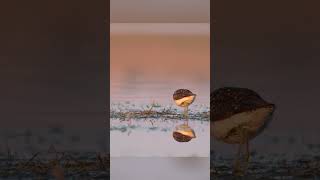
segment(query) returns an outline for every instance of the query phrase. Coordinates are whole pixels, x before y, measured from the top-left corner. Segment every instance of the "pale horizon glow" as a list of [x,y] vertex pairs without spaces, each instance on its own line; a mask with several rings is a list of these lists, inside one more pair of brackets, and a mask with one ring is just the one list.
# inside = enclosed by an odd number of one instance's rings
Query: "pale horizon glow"
[[151,0],[110,0],[110,11],[110,22],[143,23],[147,22],[158,23],[168,22],[177,23],[203,22],[207,23],[210,22],[210,0],[163,0],[159,1]]
[[145,35],[152,34],[157,35],[155,34],[168,35],[210,35],[210,23],[111,23],[110,26],[110,31],[111,35],[117,35],[130,34],[132,35],[137,34],[141,34]]

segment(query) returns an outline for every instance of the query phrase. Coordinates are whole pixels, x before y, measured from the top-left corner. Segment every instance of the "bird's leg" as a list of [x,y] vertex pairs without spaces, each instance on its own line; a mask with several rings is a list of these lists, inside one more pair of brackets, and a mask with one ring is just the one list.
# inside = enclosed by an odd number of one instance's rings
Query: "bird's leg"
[[246,172],[248,166],[249,158],[249,143],[247,130],[245,127],[241,127],[240,138],[241,138],[241,142],[239,145],[237,155],[234,166],[234,172],[233,170],[234,175],[239,176],[243,176]]
[[250,156],[249,143],[249,139],[248,134],[246,129],[245,133],[246,131],[246,154],[245,158],[247,158],[245,160],[247,164],[247,167],[249,162]]
[[[243,168],[242,166],[241,153],[238,153],[234,164],[233,173],[235,176],[243,176],[244,174]],[[239,145],[238,152],[242,151],[241,150],[241,145]]]
[[244,136],[244,145],[245,151],[244,149],[244,154],[243,169],[244,173],[246,173],[248,167],[250,154],[249,151],[249,142],[248,131],[246,127],[243,128]]
[[238,146],[238,149],[236,157],[234,164],[233,170],[233,174],[237,176],[241,176],[242,175],[241,162],[240,164],[241,158],[240,160],[241,154],[242,145],[240,143]]
[[187,105],[184,109],[184,113],[186,124],[187,126],[188,124],[188,107]]

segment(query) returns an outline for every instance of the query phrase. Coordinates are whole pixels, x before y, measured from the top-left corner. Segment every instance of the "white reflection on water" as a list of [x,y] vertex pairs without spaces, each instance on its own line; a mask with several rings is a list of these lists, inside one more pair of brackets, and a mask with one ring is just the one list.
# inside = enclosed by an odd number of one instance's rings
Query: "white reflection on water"
[[141,158],[128,157],[124,158],[111,158],[110,175],[110,179],[115,180],[178,180],[210,180],[210,162],[209,158],[182,157],[178,158],[161,158],[157,157],[147,158]]

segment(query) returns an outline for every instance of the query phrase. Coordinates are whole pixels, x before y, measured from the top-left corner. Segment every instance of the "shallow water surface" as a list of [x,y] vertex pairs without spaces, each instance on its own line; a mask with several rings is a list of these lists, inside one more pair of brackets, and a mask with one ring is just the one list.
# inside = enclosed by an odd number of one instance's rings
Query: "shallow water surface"
[[189,126],[193,128],[197,137],[188,142],[184,143],[177,142],[173,139],[172,134],[175,126],[183,123],[183,120],[170,120],[162,121],[159,119],[154,119],[153,125],[147,120],[133,120],[131,125],[126,124],[129,122],[119,122],[113,119],[112,122],[112,129],[110,133],[110,149],[112,157],[138,157],[202,157],[209,157],[210,143],[210,139],[209,134],[210,130],[208,121],[199,121],[193,120],[189,122]]
[[160,180],[167,179],[174,180],[210,180],[210,167],[209,158],[190,157],[170,158],[162,158],[158,157],[146,158],[131,158],[127,157],[125,158],[111,158],[110,177],[113,180],[124,180],[128,179],[133,180],[143,180],[141,179]]

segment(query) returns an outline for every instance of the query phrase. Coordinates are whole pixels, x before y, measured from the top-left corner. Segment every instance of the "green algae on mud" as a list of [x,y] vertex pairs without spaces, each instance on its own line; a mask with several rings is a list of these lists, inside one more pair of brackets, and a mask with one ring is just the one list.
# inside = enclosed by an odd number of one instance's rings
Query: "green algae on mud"
[[[143,119],[147,118],[160,119],[184,119],[184,115],[176,108],[171,107],[173,106],[163,106],[157,103],[153,103],[149,105],[140,106],[127,102],[125,103],[120,103],[114,104],[111,106],[110,113],[110,118],[114,119],[118,119],[121,121],[123,121],[131,119]],[[190,108],[189,119],[194,120],[209,121],[210,119],[210,111],[209,107],[199,105],[201,106],[195,106],[195,108],[191,109]]]

